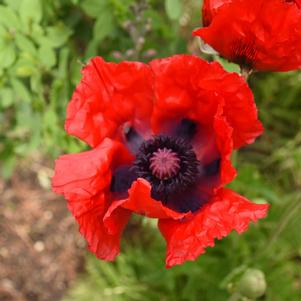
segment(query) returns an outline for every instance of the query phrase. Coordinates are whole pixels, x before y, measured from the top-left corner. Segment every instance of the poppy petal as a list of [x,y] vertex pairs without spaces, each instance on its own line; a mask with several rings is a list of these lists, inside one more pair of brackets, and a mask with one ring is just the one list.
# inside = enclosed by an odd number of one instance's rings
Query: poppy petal
[[[127,121],[143,132],[147,127],[148,121],[152,108],[152,74],[149,67],[143,63],[135,62],[123,62],[118,64],[105,62],[101,57],[95,57],[82,69],[82,78],[74,93],[68,106],[65,127],[68,134],[76,136],[86,142],[93,147],[97,146],[106,137],[114,138],[120,136],[119,127]],[[139,102],[139,106],[135,105]]]
[[[109,261],[113,261],[120,251],[120,239],[125,226],[127,223],[130,216],[130,212],[124,209],[120,208],[111,215],[106,210],[108,205],[104,198],[104,194],[94,197],[92,202],[93,206],[90,205],[89,211],[75,217],[80,226],[80,233],[84,236],[88,243],[88,249],[95,254],[98,258]],[[107,214],[106,225],[104,225],[103,220],[105,214]],[[69,207],[73,203],[69,200]]]
[[156,200],[151,197],[151,186],[148,181],[139,177],[132,185],[132,186],[129,190],[129,198],[124,200],[120,201],[120,205],[124,208],[128,209],[139,214],[144,215],[151,218],[157,218],[164,219],[168,218],[175,219],[181,219],[190,215],[190,212],[186,213],[180,213],[172,210],[164,206],[161,202]]
[[120,207],[122,205],[123,201],[124,200],[117,200],[112,202],[106,213],[103,218],[103,222],[106,228],[108,233],[111,235],[115,235],[122,232],[129,219],[131,215],[131,211]]
[[64,195],[66,199],[71,199],[75,200],[88,199],[92,197],[110,185],[112,174],[112,170],[115,165],[125,164],[131,162],[132,157],[121,143],[106,138],[101,145],[94,149],[82,153],[63,155],[55,162],[55,173],[52,181],[52,185],[54,192]]
[[152,128],[155,133],[162,132],[169,132],[185,118],[198,122],[203,128],[212,125],[212,121],[217,111],[219,105],[224,104],[224,114],[227,121],[233,129],[233,145],[235,149],[247,144],[251,143],[262,133],[263,128],[257,116],[257,111],[252,92],[243,78],[237,74],[226,72],[218,62],[209,63],[195,56],[181,55],[176,55],[169,58],[155,60],[151,62],[151,67],[155,74],[155,93],[156,99],[152,116]]
[[233,129],[226,120],[223,115],[223,110],[220,105],[214,120],[214,127],[217,147],[219,151],[221,158],[221,172],[220,170],[221,178],[221,186],[230,183],[236,176],[236,171],[232,164],[231,159],[231,155],[233,150],[233,146],[232,137]]
[[68,202],[68,208],[75,217],[80,227],[80,232],[85,238],[89,245],[89,249],[97,255],[97,257],[107,260],[113,260],[119,253],[120,236],[129,217],[129,213],[126,209],[121,208],[112,215],[108,214],[107,224],[116,223],[114,231],[105,227],[102,220],[108,209],[110,202],[105,192],[110,185],[112,174],[111,170],[116,165],[128,163],[132,158],[125,147],[120,143],[106,138],[98,147],[92,150],[77,154],[73,154],[61,156],[56,162],[55,170],[55,174],[52,180],[53,189],[56,193],[63,194]]
[[213,18],[221,7],[225,6],[227,4],[232,2],[234,0],[204,0],[203,3],[202,10],[203,26],[209,26]]
[[167,243],[167,249],[166,266],[171,267],[175,265],[180,264],[188,260],[194,260],[200,255],[205,252],[205,248],[214,246],[214,240],[223,238],[229,234],[232,230],[236,230],[240,234],[246,230],[251,221],[255,222],[259,219],[265,217],[267,213],[269,205],[265,204],[256,204],[249,201],[245,198],[228,189],[220,189],[218,193],[211,202],[205,205],[190,219],[179,221],[169,219],[159,220],[159,228]]

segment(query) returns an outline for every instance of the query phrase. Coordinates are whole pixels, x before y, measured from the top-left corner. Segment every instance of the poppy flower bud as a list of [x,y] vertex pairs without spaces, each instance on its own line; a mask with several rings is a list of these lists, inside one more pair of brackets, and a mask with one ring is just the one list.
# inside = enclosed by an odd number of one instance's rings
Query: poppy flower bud
[[255,299],[260,297],[264,295],[266,291],[267,286],[264,273],[261,271],[257,269],[248,269],[243,275],[238,284],[238,290],[243,296],[251,299]]

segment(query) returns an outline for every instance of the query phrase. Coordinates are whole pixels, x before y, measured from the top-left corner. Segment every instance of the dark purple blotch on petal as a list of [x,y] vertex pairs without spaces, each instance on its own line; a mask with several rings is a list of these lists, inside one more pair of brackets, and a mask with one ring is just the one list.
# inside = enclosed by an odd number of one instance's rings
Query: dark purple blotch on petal
[[138,177],[138,176],[135,172],[132,166],[120,166],[115,170],[111,180],[110,191],[113,192],[118,193],[122,193],[127,192],[127,191],[131,186],[134,180],[135,181]]

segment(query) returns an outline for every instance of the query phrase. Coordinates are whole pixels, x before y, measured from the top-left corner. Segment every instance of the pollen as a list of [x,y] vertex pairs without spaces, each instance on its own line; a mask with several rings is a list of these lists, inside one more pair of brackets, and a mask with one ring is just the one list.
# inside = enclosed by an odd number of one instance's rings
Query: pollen
[[179,158],[177,153],[172,150],[165,147],[154,152],[151,158],[150,159],[150,169],[153,175],[159,179],[162,180],[168,179],[173,177],[179,172],[180,168],[180,158]]

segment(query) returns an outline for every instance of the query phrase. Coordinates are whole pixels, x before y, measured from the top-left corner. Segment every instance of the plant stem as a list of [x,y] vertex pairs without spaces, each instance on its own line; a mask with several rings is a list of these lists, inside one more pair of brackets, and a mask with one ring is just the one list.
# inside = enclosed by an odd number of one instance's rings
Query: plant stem
[[240,72],[242,76],[246,81],[247,82],[250,75],[252,74],[253,71],[254,70],[244,66],[240,66]]

